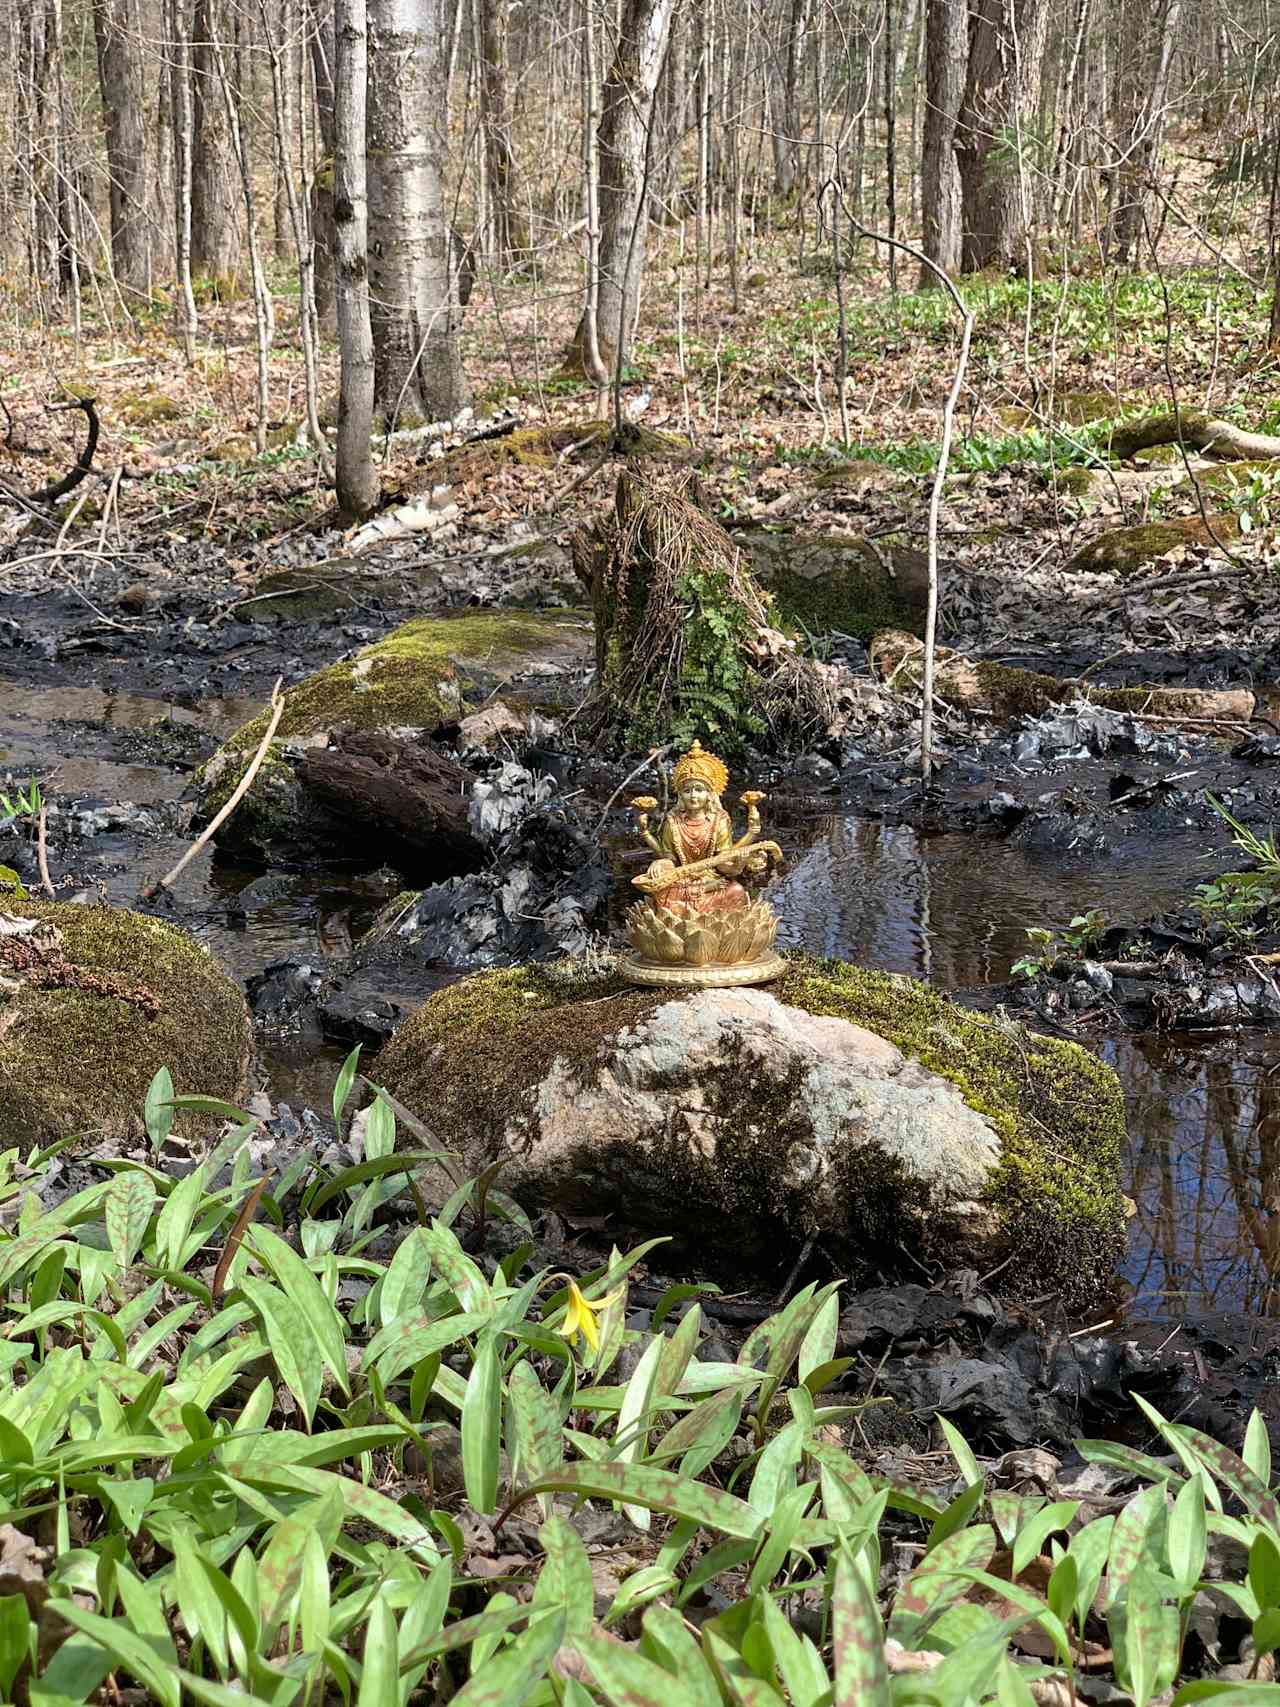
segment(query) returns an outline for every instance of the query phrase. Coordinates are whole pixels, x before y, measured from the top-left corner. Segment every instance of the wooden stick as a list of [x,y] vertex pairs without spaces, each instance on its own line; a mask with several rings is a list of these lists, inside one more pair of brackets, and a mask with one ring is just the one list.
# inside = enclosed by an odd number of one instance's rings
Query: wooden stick
[[281,691],[283,678],[277,678],[271,696],[271,714],[266,731],[252,761],[231,796],[173,868],[156,882],[144,887],[141,893],[143,899],[150,900],[162,889],[169,887],[229,817],[249,789],[266,755],[283,712],[285,703]]
[[54,898],[54,889],[50,879],[47,857],[46,828],[46,807],[42,802],[37,821],[37,856],[41,885],[50,898]]

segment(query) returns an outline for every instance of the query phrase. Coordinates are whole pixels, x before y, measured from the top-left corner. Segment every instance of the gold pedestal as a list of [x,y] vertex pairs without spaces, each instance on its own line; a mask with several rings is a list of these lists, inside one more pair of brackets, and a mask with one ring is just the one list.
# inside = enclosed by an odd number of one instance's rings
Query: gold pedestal
[[645,986],[720,988],[757,985],[779,979],[786,971],[786,963],[780,954],[770,953],[752,961],[728,964],[710,962],[702,964],[660,963],[646,960],[638,956],[625,954],[620,957],[617,967],[618,974],[627,981]]

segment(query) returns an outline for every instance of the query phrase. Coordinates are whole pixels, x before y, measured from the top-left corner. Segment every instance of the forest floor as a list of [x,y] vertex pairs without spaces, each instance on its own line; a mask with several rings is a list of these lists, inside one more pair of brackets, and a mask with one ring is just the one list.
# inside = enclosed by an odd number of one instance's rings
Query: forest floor
[[[965,655],[1104,685],[1173,684],[1257,692],[1255,718],[1190,728],[1147,719],[996,718],[941,710],[942,769],[929,797],[917,786],[918,708],[870,683],[865,637],[833,629],[810,637],[817,651],[868,682],[862,717],[808,753],[776,756],[765,779],[799,849],[817,849],[832,822],[887,825],[875,923],[849,913],[846,867],[791,890],[792,914],[824,949],[927,975],[982,1002],[1026,1000],[1008,976],[1027,929],[1100,908],[1117,930],[1156,908],[1178,916],[1196,884],[1239,862],[1209,792],[1263,831],[1280,809],[1269,714],[1280,681],[1280,608],[1273,590],[1278,464],[1202,472],[1198,491],[1176,450],[1120,463],[1107,450],[1114,425],[1176,402],[1263,432],[1280,427],[1261,293],[1244,273],[1220,264],[1153,274],[971,280],[962,287],[976,327],[941,519],[942,641]],[[104,423],[93,475],[66,500],[54,531],[15,507],[0,515],[0,766],[15,785],[38,773],[59,810],[51,831],[56,880],[130,902],[188,840],[183,786],[220,738],[258,709],[278,675],[290,683],[419,612],[472,604],[581,604],[567,542],[608,506],[620,462],[601,456],[588,389],[559,371],[577,305],[574,279],[548,278],[476,288],[463,341],[475,412],[439,440],[393,439],[382,464],[386,506],[435,504],[429,527],[380,544],[339,526],[312,452],[299,438],[304,377],[287,295],[279,298],[267,452],[254,454],[255,353],[250,313],[241,303],[205,309],[196,364],[186,367],[164,306],[130,326],[16,327],[5,357],[3,479],[23,492],[56,478],[74,462],[80,414],[42,414],[42,404],[91,393]],[[623,404],[645,427],[683,440],[653,466],[694,467],[711,511],[731,530],[762,525],[923,549],[939,422],[959,339],[946,296],[897,290],[860,250],[841,279],[848,372],[843,419],[835,385],[842,321],[829,263],[780,237],[758,245],[735,298],[722,275],[701,290],[692,268],[657,254]],[[399,880],[394,873],[257,872],[205,860],[175,908],[233,971],[250,980],[277,964],[339,962]],[[1178,540],[1119,570],[1072,560],[1103,532],[1202,514],[1232,517],[1227,546]],[[1038,1019],[1089,1040],[1136,1029],[1150,1018],[1062,983]],[[265,1051],[272,1094],[320,1105],[336,1041]],[[1139,1200],[1144,1274],[1163,1235],[1167,1174]],[[1267,978],[1232,1017],[1273,1022]],[[931,858],[931,938],[914,883]],[[1241,1263],[1260,1265],[1239,1228],[1223,1236]],[[324,348],[321,402],[336,391],[336,354]],[[1254,1393],[1233,1354],[1224,1390]],[[619,779],[610,771],[594,780],[601,801]],[[486,420],[513,430],[470,439]],[[1172,1102],[1168,1131],[1187,1130]]]

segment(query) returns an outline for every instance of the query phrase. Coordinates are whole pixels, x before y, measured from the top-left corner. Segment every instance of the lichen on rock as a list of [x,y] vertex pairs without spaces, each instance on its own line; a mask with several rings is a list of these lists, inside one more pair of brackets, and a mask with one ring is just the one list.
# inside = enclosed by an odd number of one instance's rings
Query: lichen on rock
[[637,991],[605,975],[569,981],[530,967],[472,977],[435,994],[398,1032],[380,1062],[380,1079],[475,1169],[511,1149],[503,1183],[532,1204],[608,1215],[638,1232],[671,1234],[681,1256],[721,1272],[738,1272],[775,1263],[812,1235],[833,1262],[853,1273],[911,1268],[911,1259],[1009,1264],[1007,1279],[1025,1292],[1060,1290],[1078,1304],[1098,1294],[1109,1280],[1123,1222],[1117,1168],[1124,1127],[1121,1091],[1112,1071],[1079,1047],[962,1010],[910,979],[797,955],[772,993]]
[[[249,1015],[241,992],[198,943],[167,922],[120,909],[5,897],[2,906],[12,934],[0,934],[0,1146],[29,1144],[78,1132],[130,1136],[142,1131],[142,1108],[147,1086],[160,1066],[168,1067],[179,1090],[234,1100],[245,1091],[251,1040]],[[34,928],[22,933],[21,922],[30,920]]]

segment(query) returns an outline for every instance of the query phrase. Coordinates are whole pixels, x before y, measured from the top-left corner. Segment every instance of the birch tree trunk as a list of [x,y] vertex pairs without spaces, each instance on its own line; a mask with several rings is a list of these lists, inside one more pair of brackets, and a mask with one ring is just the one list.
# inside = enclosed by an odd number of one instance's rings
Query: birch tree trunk
[[378,499],[378,481],[371,454],[375,374],[367,265],[366,121],[368,55],[367,51],[366,0],[335,0],[334,155],[334,225],[336,244],[336,300],[340,353],[340,379],[335,479],[339,509],[353,520],[370,513]]
[[453,418],[468,398],[457,338],[461,307],[449,225],[443,205],[448,140],[444,129],[444,83],[448,44],[443,0],[371,0],[368,6],[371,73],[369,77],[367,123],[369,274],[371,316],[376,362],[376,410],[386,424]]
[[147,145],[137,0],[93,0],[93,18],[108,167],[110,231],[113,271],[117,283],[143,293],[148,289],[150,277],[147,207]]
[[962,264],[965,272],[1013,265],[1020,257],[1026,234],[1025,186],[1019,161],[1020,131],[1035,118],[1048,18],[1048,0],[972,0],[969,18],[969,55],[965,91],[957,127],[956,150],[962,193]]
[[191,42],[192,96],[191,207],[191,266],[193,273],[209,280],[220,293],[233,289],[239,262],[239,238],[237,216],[238,186],[231,156],[226,105],[219,82],[216,47],[222,43],[223,13],[215,0],[195,0]]
[[[949,274],[957,270],[961,261],[961,198],[959,173],[955,155],[956,129],[965,87],[968,47],[966,0],[926,0],[926,95],[922,150],[922,195],[923,253],[936,267]],[[920,270],[919,288],[938,288],[937,274],[927,265]]]
[[[601,354],[610,369],[624,364],[637,317],[646,246],[647,218],[646,156],[657,82],[667,45],[675,0],[623,0],[616,52],[602,92],[602,106],[596,141],[599,161],[600,237],[597,288],[598,335]],[[585,325],[580,321],[569,359],[580,364]]]

